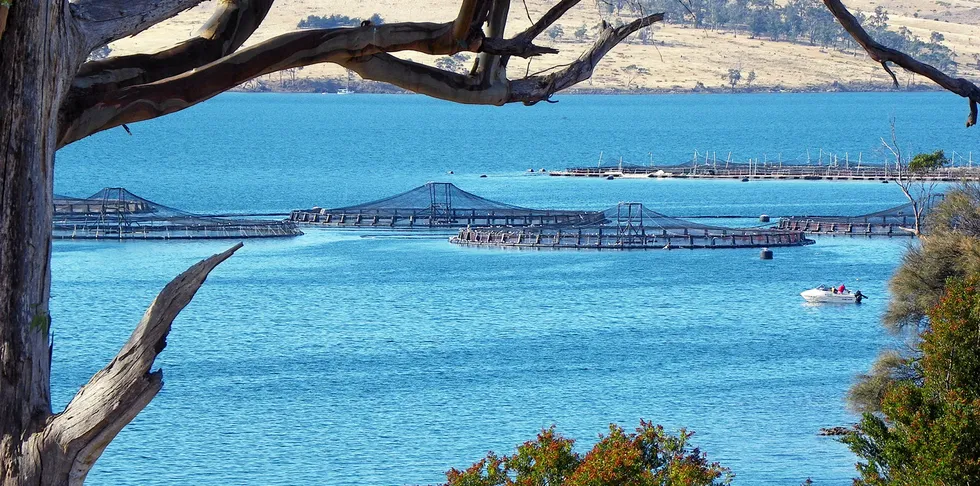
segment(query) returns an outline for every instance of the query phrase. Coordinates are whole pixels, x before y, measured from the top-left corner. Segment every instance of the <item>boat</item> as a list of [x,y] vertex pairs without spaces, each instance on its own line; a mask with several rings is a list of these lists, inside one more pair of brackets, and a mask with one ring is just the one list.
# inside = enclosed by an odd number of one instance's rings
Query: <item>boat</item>
[[846,290],[843,292],[838,292],[832,287],[821,285],[818,287],[807,290],[800,294],[807,302],[820,303],[855,303],[859,304],[867,297],[862,294],[860,290],[853,292]]

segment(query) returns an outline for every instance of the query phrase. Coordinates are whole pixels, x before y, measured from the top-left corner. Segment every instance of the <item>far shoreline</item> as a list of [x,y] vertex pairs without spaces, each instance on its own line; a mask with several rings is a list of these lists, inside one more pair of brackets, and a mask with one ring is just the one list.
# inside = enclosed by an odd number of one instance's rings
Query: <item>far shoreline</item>
[[[802,94],[845,93],[915,93],[946,92],[940,86],[932,84],[916,84],[911,86],[896,88],[889,84],[843,83],[836,82],[827,84],[797,87],[769,86],[755,86],[732,89],[723,87],[672,88],[664,89],[649,88],[633,89],[597,88],[572,88],[561,92],[561,96],[570,95],[597,95],[608,96],[631,95],[717,95]],[[304,79],[292,82],[287,86],[274,86],[279,83],[265,82],[250,88],[237,87],[227,92],[261,94],[265,93],[284,94],[338,94],[337,90],[344,88],[339,80],[331,79],[314,80]],[[416,93],[385,83],[363,81],[352,85],[348,94],[366,95],[373,94],[388,94],[415,95]]]

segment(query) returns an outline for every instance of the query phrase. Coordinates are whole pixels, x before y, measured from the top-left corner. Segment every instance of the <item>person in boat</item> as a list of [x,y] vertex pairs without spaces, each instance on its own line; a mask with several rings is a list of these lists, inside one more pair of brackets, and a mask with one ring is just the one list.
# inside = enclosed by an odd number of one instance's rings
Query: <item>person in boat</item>
[[837,292],[841,294],[845,293],[846,289],[845,285],[843,284],[841,284],[837,290],[839,291]]

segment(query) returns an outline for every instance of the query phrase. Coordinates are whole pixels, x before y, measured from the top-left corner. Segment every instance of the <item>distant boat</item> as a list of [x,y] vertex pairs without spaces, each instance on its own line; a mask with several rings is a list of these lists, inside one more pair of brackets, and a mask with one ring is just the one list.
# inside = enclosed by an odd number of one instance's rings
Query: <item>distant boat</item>
[[354,92],[346,88],[341,88],[337,90],[336,94],[341,95],[353,94],[352,93]]
[[853,292],[846,290],[843,292],[837,292],[834,288],[821,285],[819,287],[807,290],[800,294],[807,302],[818,303],[855,303],[860,304],[866,296],[862,294],[860,290]]

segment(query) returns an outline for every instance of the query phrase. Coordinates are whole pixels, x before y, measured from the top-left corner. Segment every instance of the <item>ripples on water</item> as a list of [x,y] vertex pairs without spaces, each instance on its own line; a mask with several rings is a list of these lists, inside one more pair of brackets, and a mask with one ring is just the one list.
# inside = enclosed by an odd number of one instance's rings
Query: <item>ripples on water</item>
[[[411,484],[440,482],[447,468],[467,466],[491,449],[502,454],[551,424],[586,448],[613,421],[632,429],[641,418],[696,431],[696,444],[737,473],[737,484],[798,484],[808,477],[822,484],[849,484],[855,459],[833,439],[815,436],[820,427],[853,423],[841,400],[854,374],[865,369],[887,338],[878,323],[886,300],[886,282],[904,249],[904,240],[824,238],[810,247],[777,249],[774,261],[760,261],[757,250],[614,252],[580,251],[498,251],[453,247],[442,238],[421,238],[313,229],[298,239],[248,241],[238,255],[221,265],[178,319],[158,363],[165,371],[164,391],[112,443],[89,476],[89,484]],[[538,206],[601,208],[621,200],[641,200],[668,214],[859,213],[902,202],[891,184],[691,181],[594,181],[520,176],[526,165],[561,167],[601,150],[687,152],[678,136],[743,147],[759,136],[762,149],[803,146],[793,135],[762,128],[793,126],[800,106],[816,106],[834,116],[837,101],[914,111],[926,104],[948,110],[928,122],[916,145],[967,146],[966,137],[942,124],[962,107],[940,94],[902,96],[873,95],[740,97],[566,98],[553,108],[487,110],[443,104],[416,97],[225,96],[172,117],[134,126],[133,140],[113,132],[86,140],[59,153],[56,190],[78,196],[115,184],[169,205],[203,211],[261,211],[352,203],[408,189],[454,168],[460,187],[507,202]],[[54,400],[57,408],[114,355],[160,287],[186,267],[232,242],[57,242],[53,258]],[[874,146],[885,115],[877,114],[861,134],[845,119],[814,132],[807,143]],[[805,306],[797,293],[816,284],[842,282],[871,296],[862,306]],[[506,145],[447,135],[445,124],[471,116],[498,124]],[[691,117],[727,114],[756,123],[755,129],[724,120],[710,128]],[[365,126],[374,127],[385,142],[344,145]],[[601,121],[625,117],[640,127],[629,133],[613,132]],[[411,126],[406,117],[423,109],[436,120]],[[679,120],[664,125],[665,109]],[[262,124],[241,124],[250,115]]]

